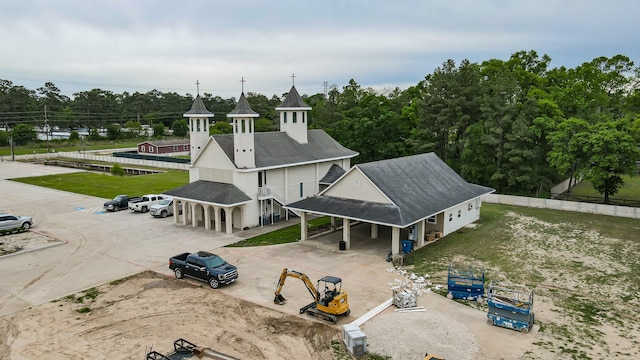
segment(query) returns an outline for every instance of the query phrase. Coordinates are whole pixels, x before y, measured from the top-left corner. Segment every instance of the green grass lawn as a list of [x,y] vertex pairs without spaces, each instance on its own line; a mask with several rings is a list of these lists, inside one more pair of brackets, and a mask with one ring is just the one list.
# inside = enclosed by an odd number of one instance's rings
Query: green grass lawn
[[[64,142],[50,142],[48,147],[46,142],[40,142],[23,146],[14,146],[14,155],[42,154],[48,152],[71,152],[108,149],[127,148],[135,148],[138,144],[146,139],[133,139],[131,140],[106,141],[92,142],[88,142],[84,144],[81,142],[72,143]],[[0,156],[11,156],[11,151],[10,147],[0,147]]]
[[188,184],[189,180],[188,172],[184,171],[170,170],[162,173],[145,175],[127,176],[112,176],[109,174],[100,174],[85,172],[13,179],[14,181],[71,192],[110,199],[120,194],[126,194],[132,196],[140,196],[146,194],[158,194]]
[[[623,178],[625,185],[615,194],[609,197],[616,199],[626,199],[636,201],[640,201],[640,176],[635,176],[631,177],[626,174]],[[571,189],[571,194],[578,196],[590,196],[604,199],[604,195],[600,194],[593,188],[591,184],[585,181],[584,180]]]

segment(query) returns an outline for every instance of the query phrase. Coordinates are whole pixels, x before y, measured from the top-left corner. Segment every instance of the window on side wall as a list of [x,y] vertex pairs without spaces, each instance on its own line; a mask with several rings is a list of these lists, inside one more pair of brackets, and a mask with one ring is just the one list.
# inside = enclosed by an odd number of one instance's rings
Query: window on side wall
[[432,216],[426,219],[427,223],[432,224],[437,224],[437,218],[436,216]]

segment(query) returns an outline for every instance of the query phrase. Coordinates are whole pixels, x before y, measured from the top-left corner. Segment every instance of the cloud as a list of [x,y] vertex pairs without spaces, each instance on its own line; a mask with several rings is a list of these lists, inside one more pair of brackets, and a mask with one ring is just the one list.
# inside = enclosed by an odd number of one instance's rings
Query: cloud
[[640,35],[634,17],[639,6],[634,2],[617,2],[605,7],[594,1],[535,2],[491,1],[458,1],[436,2],[412,0],[393,2],[371,0],[308,2],[285,0],[274,3],[254,0],[237,2],[219,1],[35,1],[24,0],[19,2],[8,2],[0,15],[0,40],[3,45],[3,55],[0,59],[0,78],[37,79],[40,87],[45,81],[54,81],[65,92],[67,82],[76,91],[96,87],[147,91],[154,88],[164,91],[193,92],[195,79],[211,92],[223,96],[237,96],[242,75],[247,79],[246,88],[258,92],[278,94],[287,91],[291,84],[291,73],[299,74],[295,83],[312,91],[322,91],[322,82],[345,84],[351,77],[365,86],[398,83],[415,84],[449,58],[459,61],[463,59],[479,62],[492,58],[507,58],[516,51],[534,49],[540,54],[547,53],[561,65],[574,66],[598,56],[611,56],[621,53],[637,59],[639,50],[625,38]]

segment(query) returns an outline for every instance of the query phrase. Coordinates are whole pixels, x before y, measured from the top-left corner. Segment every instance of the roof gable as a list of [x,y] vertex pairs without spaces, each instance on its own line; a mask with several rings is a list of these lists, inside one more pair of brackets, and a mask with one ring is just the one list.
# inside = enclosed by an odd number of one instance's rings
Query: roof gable
[[352,167],[338,181],[322,192],[322,195],[340,198],[350,199],[387,204],[392,204],[391,200],[372,182],[362,173],[360,169],[356,167]]

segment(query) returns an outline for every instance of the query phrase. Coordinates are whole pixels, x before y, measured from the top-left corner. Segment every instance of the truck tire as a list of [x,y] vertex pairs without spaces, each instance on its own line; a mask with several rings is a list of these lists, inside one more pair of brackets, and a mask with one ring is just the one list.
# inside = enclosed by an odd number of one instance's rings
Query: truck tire
[[22,227],[25,231],[26,230],[30,229],[31,225],[32,224],[28,222],[24,222],[26,223],[23,223]]
[[182,270],[180,268],[176,268],[174,271],[174,273],[177,279],[182,279],[184,276]]
[[161,211],[161,216],[162,218],[166,218],[167,216],[167,212],[168,211],[165,210]]
[[208,282],[209,282],[210,287],[214,289],[217,289],[219,286],[220,285],[218,280],[214,277],[211,277]]
[[142,210],[143,213],[146,213],[148,210],[147,206],[143,206],[141,210]]

